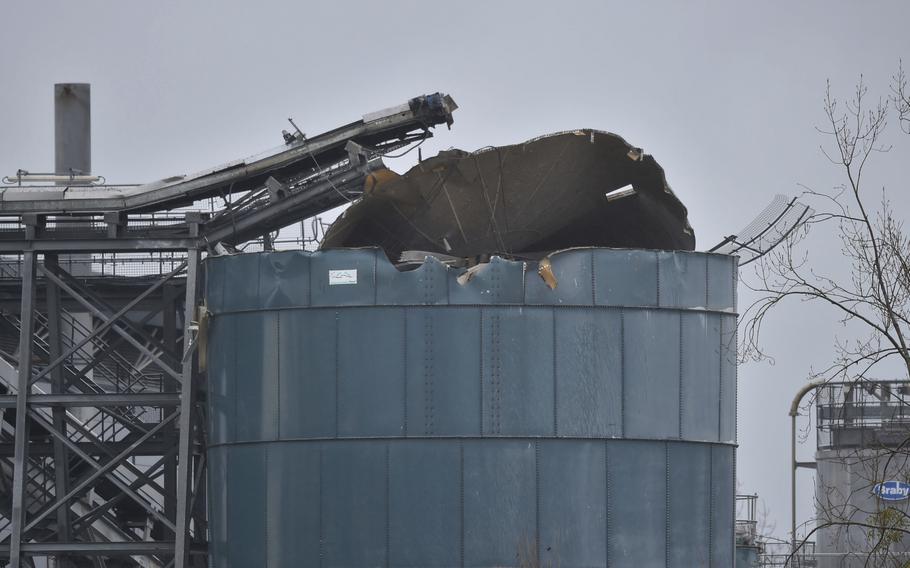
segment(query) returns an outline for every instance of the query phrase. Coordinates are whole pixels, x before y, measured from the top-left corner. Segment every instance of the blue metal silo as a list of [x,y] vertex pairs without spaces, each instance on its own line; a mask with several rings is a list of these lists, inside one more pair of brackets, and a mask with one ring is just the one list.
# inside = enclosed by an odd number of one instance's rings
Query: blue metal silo
[[209,344],[211,552],[215,568],[326,566],[362,567],[627,566],[733,566],[734,458],[736,426],[735,257],[700,253],[610,249],[571,249],[550,255],[554,289],[537,274],[538,263],[496,259],[469,274],[431,259],[413,271],[399,272],[378,249],[283,252],[227,256],[208,259],[207,303],[213,315]]

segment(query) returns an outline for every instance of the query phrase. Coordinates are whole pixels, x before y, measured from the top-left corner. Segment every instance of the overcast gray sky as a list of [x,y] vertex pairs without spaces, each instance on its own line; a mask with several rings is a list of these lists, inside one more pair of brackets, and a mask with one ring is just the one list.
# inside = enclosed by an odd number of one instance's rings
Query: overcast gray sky
[[[901,56],[910,64],[910,3],[904,2],[489,2],[437,3],[421,1],[343,2],[17,2],[0,2],[0,76],[0,173],[7,176],[18,168],[46,171],[53,167],[53,83],[69,81],[93,84],[93,169],[113,182],[139,182],[195,171],[279,145],[287,117],[294,117],[304,131],[312,135],[425,92],[448,91],[460,105],[453,128],[423,146],[425,157],[450,146],[466,149],[517,142],[552,131],[589,127],[615,132],[656,157],[688,210],[701,250],[745,225],[777,193],[796,193],[798,181],[824,190],[839,179],[819,152],[822,96],[829,77],[837,93],[847,95],[861,72],[874,93],[884,94]],[[767,330],[765,345],[777,364],[748,364],[740,368],[738,479],[741,492],[759,492],[781,537],[789,526],[788,404],[811,367],[830,361],[836,328],[831,313],[800,305],[775,316]],[[877,157],[870,185],[887,185],[900,215],[907,220],[910,137],[895,137],[892,154]],[[812,485],[809,473],[803,475],[801,518],[809,517]],[[836,264],[838,255],[813,252],[821,264]],[[813,450],[814,434],[800,450],[808,460]],[[392,166],[401,171],[411,164],[401,160]]]

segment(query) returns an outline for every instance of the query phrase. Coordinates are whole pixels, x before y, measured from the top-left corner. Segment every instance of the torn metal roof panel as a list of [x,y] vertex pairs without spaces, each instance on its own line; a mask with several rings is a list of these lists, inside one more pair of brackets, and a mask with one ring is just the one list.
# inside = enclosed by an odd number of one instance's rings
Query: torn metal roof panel
[[403,251],[418,250],[463,257],[497,254],[509,256],[535,256],[556,250],[580,246],[622,247],[679,250],[694,250],[696,238],[688,222],[686,208],[669,188],[662,169],[655,160],[617,135],[595,130],[580,130],[543,136],[521,144],[487,148],[471,153],[459,150],[445,151],[420,163],[401,177],[387,170],[373,175],[363,196],[335,222],[323,241],[322,248],[380,246],[392,260],[397,260]]

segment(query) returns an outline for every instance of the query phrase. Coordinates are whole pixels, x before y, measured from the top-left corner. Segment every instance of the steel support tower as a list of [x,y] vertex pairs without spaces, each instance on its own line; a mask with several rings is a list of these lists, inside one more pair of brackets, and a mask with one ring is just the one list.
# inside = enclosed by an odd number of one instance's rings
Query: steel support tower
[[[382,166],[382,155],[432,137],[431,128],[451,121],[455,104],[447,95],[426,95],[309,139],[300,129],[284,133],[284,146],[190,176],[178,176],[146,185],[106,185],[86,168],[68,166],[58,158],[56,171],[46,175],[17,171],[0,189],[0,560],[12,567],[45,565],[50,560],[63,567],[139,566],[161,568],[207,566],[205,308],[201,295],[206,256],[229,253],[257,241],[268,249],[275,231],[357,198]],[[32,185],[31,180],[51,181],[54,185]]]

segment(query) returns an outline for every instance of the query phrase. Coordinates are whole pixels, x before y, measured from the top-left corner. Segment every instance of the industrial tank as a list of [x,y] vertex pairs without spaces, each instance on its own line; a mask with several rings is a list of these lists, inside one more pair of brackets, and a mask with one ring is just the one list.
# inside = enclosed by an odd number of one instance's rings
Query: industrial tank
[[[817,568],[863,568],[872,564],[903,566],[910,555],[910,539],[905,535],[906,519],[910,513],[910,457],[905,449],[910,435],[910,407],[907,403],[910,387],[907,381],[858,380],[826,383],[816,389],[817,448],[816,455],[816,495],[817,531],[813,535],[819,555]],[[888,527],[895,530],[872,529],[872,527]]]
[[295,251],[212,257],[207,262],[207,304],[212,316],[208,342],[210,550],[214,568],[324,566],[328,567],[689,566],[730,568],[734,562],[734,459],[736,424],[735,257],[702,253],[609,249],[572,249],[551,254],[540,277],[538,263],[497,259],[468,271],[449,267],[431,258],[412,271],[398,271],[379,249],[344,249],[310,253]]

